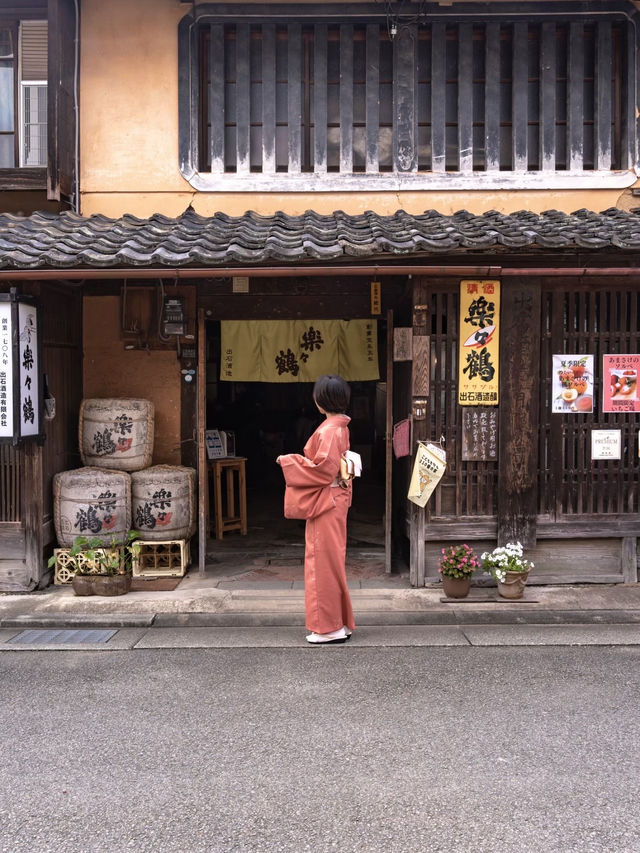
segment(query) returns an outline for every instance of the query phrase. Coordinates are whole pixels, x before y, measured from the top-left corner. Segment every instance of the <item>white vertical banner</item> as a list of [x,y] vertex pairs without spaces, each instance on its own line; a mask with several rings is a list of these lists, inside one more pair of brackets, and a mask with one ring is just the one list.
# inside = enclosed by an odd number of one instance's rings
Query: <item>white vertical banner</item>
[[12,339],[12,323],[11,319],[12,305],[9,301],[0,303],[0,439],[12,439],[14,434],[13,408],[14,404],[13,389],[13,377],[14,373]]
[[18,327],[20,383],[20,403],[19,414],[21,425],[20,432],[22,437],[39,435],[40,420],[39,355],[37,320],[38,315],[35,306],[28,303],[18,302]]

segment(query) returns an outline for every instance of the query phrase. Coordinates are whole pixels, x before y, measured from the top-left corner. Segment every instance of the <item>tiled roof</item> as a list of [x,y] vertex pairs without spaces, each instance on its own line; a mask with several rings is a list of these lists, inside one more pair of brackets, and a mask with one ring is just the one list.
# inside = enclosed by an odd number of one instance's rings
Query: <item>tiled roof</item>
[[417,216],[401,211],[387,217],[371,212],[352,216],[340,211],[325,216],[310,211],[296,217],[279,212],[269,217],[250,212],[236,218],[221,213],[204,218],[190,209],[175,219],[158,214],[143,220],[128,214],[116,220],[100,215],[84,217],[68,212],[57,214],[39,212],[27,217],[0,214],[0,268],[21,269],[87,267],[92,268],[131,267],[217,267],[274,263],[382,259],[419,254],[432,256],[497,249],[501,251],[603,249],[640,250],[640,215],[613,208],[602,213],[580,210],[568,215],[554,210],[539,214],[523,211],[508,215],[493,211],[478,216],[464,211],[447,216],[431,210]]

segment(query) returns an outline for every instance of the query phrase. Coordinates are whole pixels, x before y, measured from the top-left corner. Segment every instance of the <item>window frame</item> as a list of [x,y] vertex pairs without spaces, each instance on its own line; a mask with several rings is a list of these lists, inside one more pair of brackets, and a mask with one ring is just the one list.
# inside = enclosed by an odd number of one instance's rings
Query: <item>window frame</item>
[[[22,165],[24,136],[22,99],[23,91],[20,70],[20,25],[22,20],[48,21],[47,17],[39,14],[17,18],[13,17],[5,17],[0,14],[0,28],[11,29],[14,41],[13,69],[14,111],[14,167],[0,167],[0,190],[42,190],[46,188],[47,165],[31,166]],[[29,85],[40,85],[44,82],[48,86],[48,81],[25,81]]]
[[[291,7],[262,6],[198,5],[196,19],[189,13],[179,23],[179,153],[181,173],[194,189],[201,191],[258,192],[447,190],[454,189],[482,190],[625,188],[634,183],[639,172],[635,112],[636,77],[623,81],[622,108],[622,126],[625,133],[623,159],[629,163],[628,168],[582,170],[541,168],[536,171],[513,170],[483,171],[417,171],[415,167],[402,171],[397,170],[395,147],[393,153],[394,171],[335,172],[323,169],[312,171],[273,171],[267,174],[246,169],[242,171],[202,171],[198,168],[202,141],[202,122],[200,88],[202,84],[199,50],[202,24],[259,24],[292,22]],[[295,20],[312,24],[377,23],[384,19],[378,6],[360,6],[341,8],[340,13],[329,13],[326,7],[296,6]],[[479,14],[459,5],[453,12],[438,8],[437,16],[430,16],[430,21],[447,23],[478,22]],[[538,15],[531,13],[517,19],[511,4],[505,4],[494,19],[503,26],[519,20],[531,23],[549,21],[549,9]],[[629,34],[623,47],[637,73],[638,39]],[[609,17],[611,21],[630,20],[631,16],[625,4],[614,3]],[[588,23],[586,15],[571,14],[565,4],[562,21]],[[550,8],[562,5],[550,3]]]

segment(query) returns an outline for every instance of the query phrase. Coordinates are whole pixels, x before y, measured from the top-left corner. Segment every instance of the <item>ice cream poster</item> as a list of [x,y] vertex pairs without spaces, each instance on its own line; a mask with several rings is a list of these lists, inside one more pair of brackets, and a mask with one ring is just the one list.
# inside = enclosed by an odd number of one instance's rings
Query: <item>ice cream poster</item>
[[638,395],[637,384],[638,374],[640,370],[640,354],[617,354],[615,355],[603,355],[603,404],[602,408],[604,413],[629,412],[640,412],[640,400]]
[[552,387],[552,413],[593,413],[594,381],[593,355],[575,354],[552,355],[553,364]]

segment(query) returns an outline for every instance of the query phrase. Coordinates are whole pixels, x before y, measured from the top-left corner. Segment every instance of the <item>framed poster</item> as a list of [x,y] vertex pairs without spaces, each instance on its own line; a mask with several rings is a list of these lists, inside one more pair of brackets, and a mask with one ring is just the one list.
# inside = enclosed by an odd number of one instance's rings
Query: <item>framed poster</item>
[[640,412],[640,402],[637,385],[638,375],[640,368],[640,354],[617,354],[615,355],[603,355],[603,402],[602,409],[604,413],[627,412]]
[[593,354],[561,354],[552,356],[552,413],[593,413],[594,386]]
[[496,280],[462,280],[460,284],[460,314],[459,321],[460,337],[458,373],[458,403],[463,406],[497,406],[499,401],[499,350],[500,282]]

